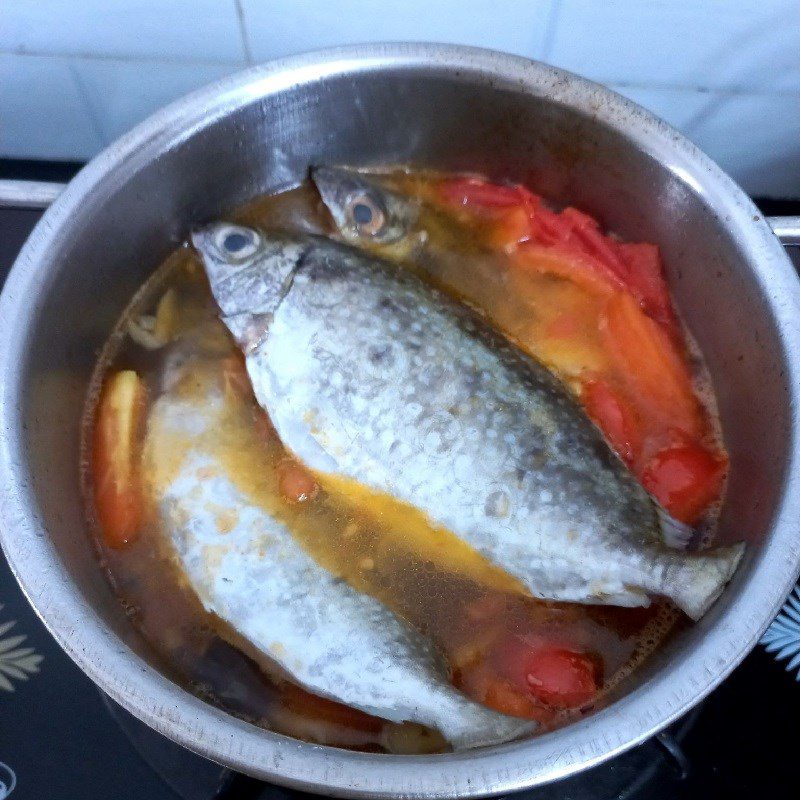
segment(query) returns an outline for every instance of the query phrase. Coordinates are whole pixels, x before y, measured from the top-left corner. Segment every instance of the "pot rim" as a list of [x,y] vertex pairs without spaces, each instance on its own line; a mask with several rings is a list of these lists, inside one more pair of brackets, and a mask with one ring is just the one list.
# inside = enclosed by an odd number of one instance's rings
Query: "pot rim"
[[[270,62],[222,79],[175,102],[147,119],[95,157],[73,180],[39,222],[13,266],[0,299],[0,470],[4,476],[0,497],[0,543],[24,593],[52,635],[83,672],[123,707],[158,731],[199,754],[256,777],[303,790],[358,797],[472,797],[507,793],[553,781],[600,763],[643,741],[686,712],[719,684],[756,643],[793,586],[800,563],[800,397],[800,286],[783,248],[748,197],[719,167],[674,129],[630,101],[583,77],[520,57],[458,45],[381,43],[333,48]],[[692,651],[607,708],[564,728],[532,740],[437,756],[394,756],[359,753],[302,742],[246,723],[203,701],[173,683],[140,658],[106,626],[75,585],[49,539],[38,510],[27,473],[19,400],[24,389],[19,366],[25,359],[29,324],[46,283],[40,266],[97,185],[132,174],[157,151],[179,143],[220,117],[262,96],[293,86],[346,74],[399,67],[411,70],[433,70],[557,101],[596,118],[663,163],[702,197],[735,236],[761,287],[768,310],[781,333],[792,412],[785,477],[767,542],[759,549],[751,571],[734,598]]]

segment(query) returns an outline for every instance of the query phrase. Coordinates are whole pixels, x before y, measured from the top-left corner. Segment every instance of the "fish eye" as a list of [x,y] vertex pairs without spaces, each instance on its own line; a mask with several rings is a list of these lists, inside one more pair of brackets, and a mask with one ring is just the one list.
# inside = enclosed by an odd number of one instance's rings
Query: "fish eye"
[[259,249],[260,237],[256,232],[250,229],[238,226],[224,226],[217,234],[215,238],[215,244],[220,253],[225,257],[238,262],[250,258]]
[[371,197],[365,194],[360,194],[349,198],[346,207],[347,214],[351,223],[361,235],[373,236],[380,232],[384,225],[386,220],[384,211]]
[[236,232],[226,234],[224,241],[224,246],[227,251],[232,252],[238,252],[248,245],[250,242],[249,238],[243,234]]

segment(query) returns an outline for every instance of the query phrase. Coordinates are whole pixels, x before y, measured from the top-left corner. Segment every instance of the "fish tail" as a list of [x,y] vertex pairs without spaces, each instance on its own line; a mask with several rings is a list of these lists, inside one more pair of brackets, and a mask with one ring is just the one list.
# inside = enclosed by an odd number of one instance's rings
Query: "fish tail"
[[744,543],[739,543],[734,545],[716,548],[706,552],[682,555],[669,581],[670,585],[665,593],[691,618],[696,621],[702,616],[720,595],[735,571],[744,551]]

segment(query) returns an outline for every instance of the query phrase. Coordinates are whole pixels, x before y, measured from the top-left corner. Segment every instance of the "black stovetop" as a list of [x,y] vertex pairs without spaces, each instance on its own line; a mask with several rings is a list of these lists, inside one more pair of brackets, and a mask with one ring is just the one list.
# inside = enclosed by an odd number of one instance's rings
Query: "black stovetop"
[[[56,645],[26,602],[0,554],[0,649],[25,649],[21,658],[32,671],[22,669],[16,677],[7,675],[5,689],[0,671],[0,800],[11,780],[7,767],[17,776],[11,800],[139,798],[146,800],[175,800],[180,796],[195,798],[287,798],[297,793],[261,784],[227,771],[178,747],[150,730],[105,698]],[[619,800],[700,800],[790,796],[800,784],[797,768],[797,731],[800,718],[800,684],[759,647],[702,706],[662,736],[578,779],[555,784],[546,790],[521,794],[520,799],[601,800],[613,797]],[[4,278],[10,264],[41,212],[0,208],[0,282]],[[764,213],[800,213],[800,204],[761,204]],[[13,629],[3,628],[14,620]]]

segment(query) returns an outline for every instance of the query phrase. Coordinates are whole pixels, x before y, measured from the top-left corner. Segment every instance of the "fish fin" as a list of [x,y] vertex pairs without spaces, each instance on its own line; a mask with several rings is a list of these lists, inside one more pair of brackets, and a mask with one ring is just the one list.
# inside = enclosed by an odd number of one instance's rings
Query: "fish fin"
[[682,550],[686,550],[695,536],[695,529],[689,525],[676,519],[660,504],[656,503],[657,514],[664,544],[671,549]]
[[673,575],[671,584],[663,593],[670,597],[692,620],[699,620],[722,593],[735,571],[745,551],[745,544],[741,542],[737,544],[721,547],[687,556]]

